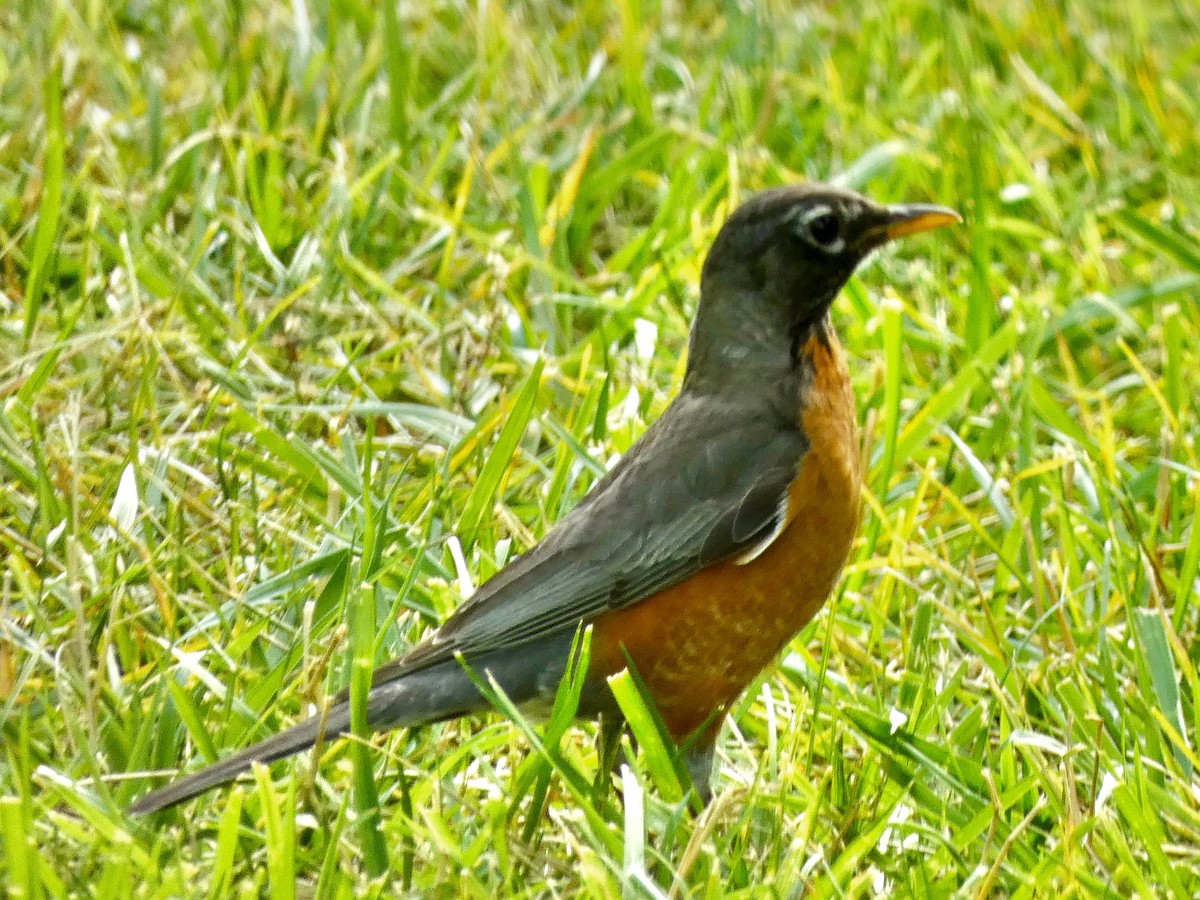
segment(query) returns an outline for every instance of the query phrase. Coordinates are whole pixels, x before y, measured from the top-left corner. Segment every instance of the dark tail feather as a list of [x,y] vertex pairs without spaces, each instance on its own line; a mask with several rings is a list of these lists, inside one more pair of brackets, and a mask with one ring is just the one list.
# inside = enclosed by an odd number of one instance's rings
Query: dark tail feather
[[[333,740],[349,731],[349,700],[339,698],[324,716],[317,715],[224,759],[139,798],[128,808],[132,814],[147,814],[178,804],[231,781],[248,770],[257,762],[267,764],[310,748],[318,739]],[[373,732],[427,723],[487,707],[486,703],[469,677],[455,659],[447,664],[407,675],[373,686],[368,696],[367,720]]]
[[325,740],[335,739],[349,730],[349,706],[344,703],[331,708],[327,714],[314,716],[279,734],[270,737],[241,751],[139,798],[129,808],[129,812],[136,815],[148,814],[173,806],[233,780],[251,768],[255,762],[267,764],[312,747],[320,737]]
[[[489,704],[479,692],[473,680],[455,658],[423,670],[396,673],[393,679],[374,684],[368,695],[367,721],[374,732],[426,724],[487,709]],[[319,737],[330,741],[349,731],[349,701],[336,701],[324,716],[315,716],[283,732],[137,799],[128,810],[133,814],[148,814],[177,804],[231,781],[251,768],[253,762],[270,763],[314,746]],[[479,656],[471,666],[476,672],[494,677],[511,699],[519,703],[541,696],[552,697],[564,670],[574,633],[568,629],[515,649]]]

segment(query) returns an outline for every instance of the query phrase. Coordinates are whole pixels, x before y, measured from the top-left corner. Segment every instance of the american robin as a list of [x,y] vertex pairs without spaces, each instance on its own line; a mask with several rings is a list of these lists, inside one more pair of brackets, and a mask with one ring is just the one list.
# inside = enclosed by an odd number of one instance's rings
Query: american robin
[[[375,672],[367,701],[367,721],[375,731],[426,724],[488,709],[469,671],[490,676],[515,703],[532,705],[554,698],[579,626],[592,625],[591,652],[579,714],[609,719],[618,713],[605,678],[633,663],[673,738],[682,745],[697,788],[707,800],[717,728],[725,710],[826,601],[847,557],[859,518],[860,466],[855,404],[846,364],[830,319],[831,302],[867,254],[891,239],[961,221],[952,209],[922,204],[883,206],[853,192],[820,183],[765,190],[740,206],[721,228],[702,268],[700,299],[690,338],[688,363],[681,391],[657,422],[545,539],[491,578],[431,636]],[[344,691],[327,711],[136,800],[130,811],[144,814],[177,804],[236,777],[257,762],[275,761],[350,730],[350,702]]]

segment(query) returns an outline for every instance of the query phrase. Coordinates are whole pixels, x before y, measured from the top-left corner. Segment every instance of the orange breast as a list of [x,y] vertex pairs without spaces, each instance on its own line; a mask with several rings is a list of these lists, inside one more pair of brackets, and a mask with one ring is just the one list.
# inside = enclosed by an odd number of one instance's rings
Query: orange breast
[[713,565],[690,579],[630,607],[602,615],[594,622],[589,675],[611,675],[625,667],[624,646],[653,695],[674,738],[681,739],[696,731],[716,710],[725,709],[813,616],[830,595],[850,549],[858,521],[860,487],[859,448],[854,400],[844,359],[831,331],[829,346],[813,338],[802,350],[812,359],[814,376],[802,399],[801,422],[811,445],[790,488],[786,528],[765,551],[744,566],[731,560]]

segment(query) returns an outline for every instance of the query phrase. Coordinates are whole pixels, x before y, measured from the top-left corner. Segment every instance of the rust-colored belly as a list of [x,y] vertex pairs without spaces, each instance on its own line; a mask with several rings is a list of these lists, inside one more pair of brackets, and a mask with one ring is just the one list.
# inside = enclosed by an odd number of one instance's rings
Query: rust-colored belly
[[814,615],[833,590],[852,543],[858,520],[860,488],[859,449],[854,400],[845,364],[835,339],[828,345],[813,339],[803,350],[813,361],[814,379],[804,394],[801,421],[811,445],[790,488],[786,527],[768,548],[745,566],[729,560],[711,566],[690,579],[630,607],[605,614],[594,621],[590,675],[611,675],[626,666],[623,645],[646,683],[675,739],[685,738],[706,722],[716,710],[724,710]]

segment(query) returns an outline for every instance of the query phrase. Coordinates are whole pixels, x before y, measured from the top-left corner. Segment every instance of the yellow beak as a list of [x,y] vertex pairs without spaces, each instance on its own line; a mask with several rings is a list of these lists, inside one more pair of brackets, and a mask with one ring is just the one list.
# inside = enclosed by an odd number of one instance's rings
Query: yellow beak
[[962,221],[962,217],[955,211],[946,207],[928,204],[904,204],[887,207],[887,221],[877,229],[877,233],[883,243],[909,235],[931,230]]

